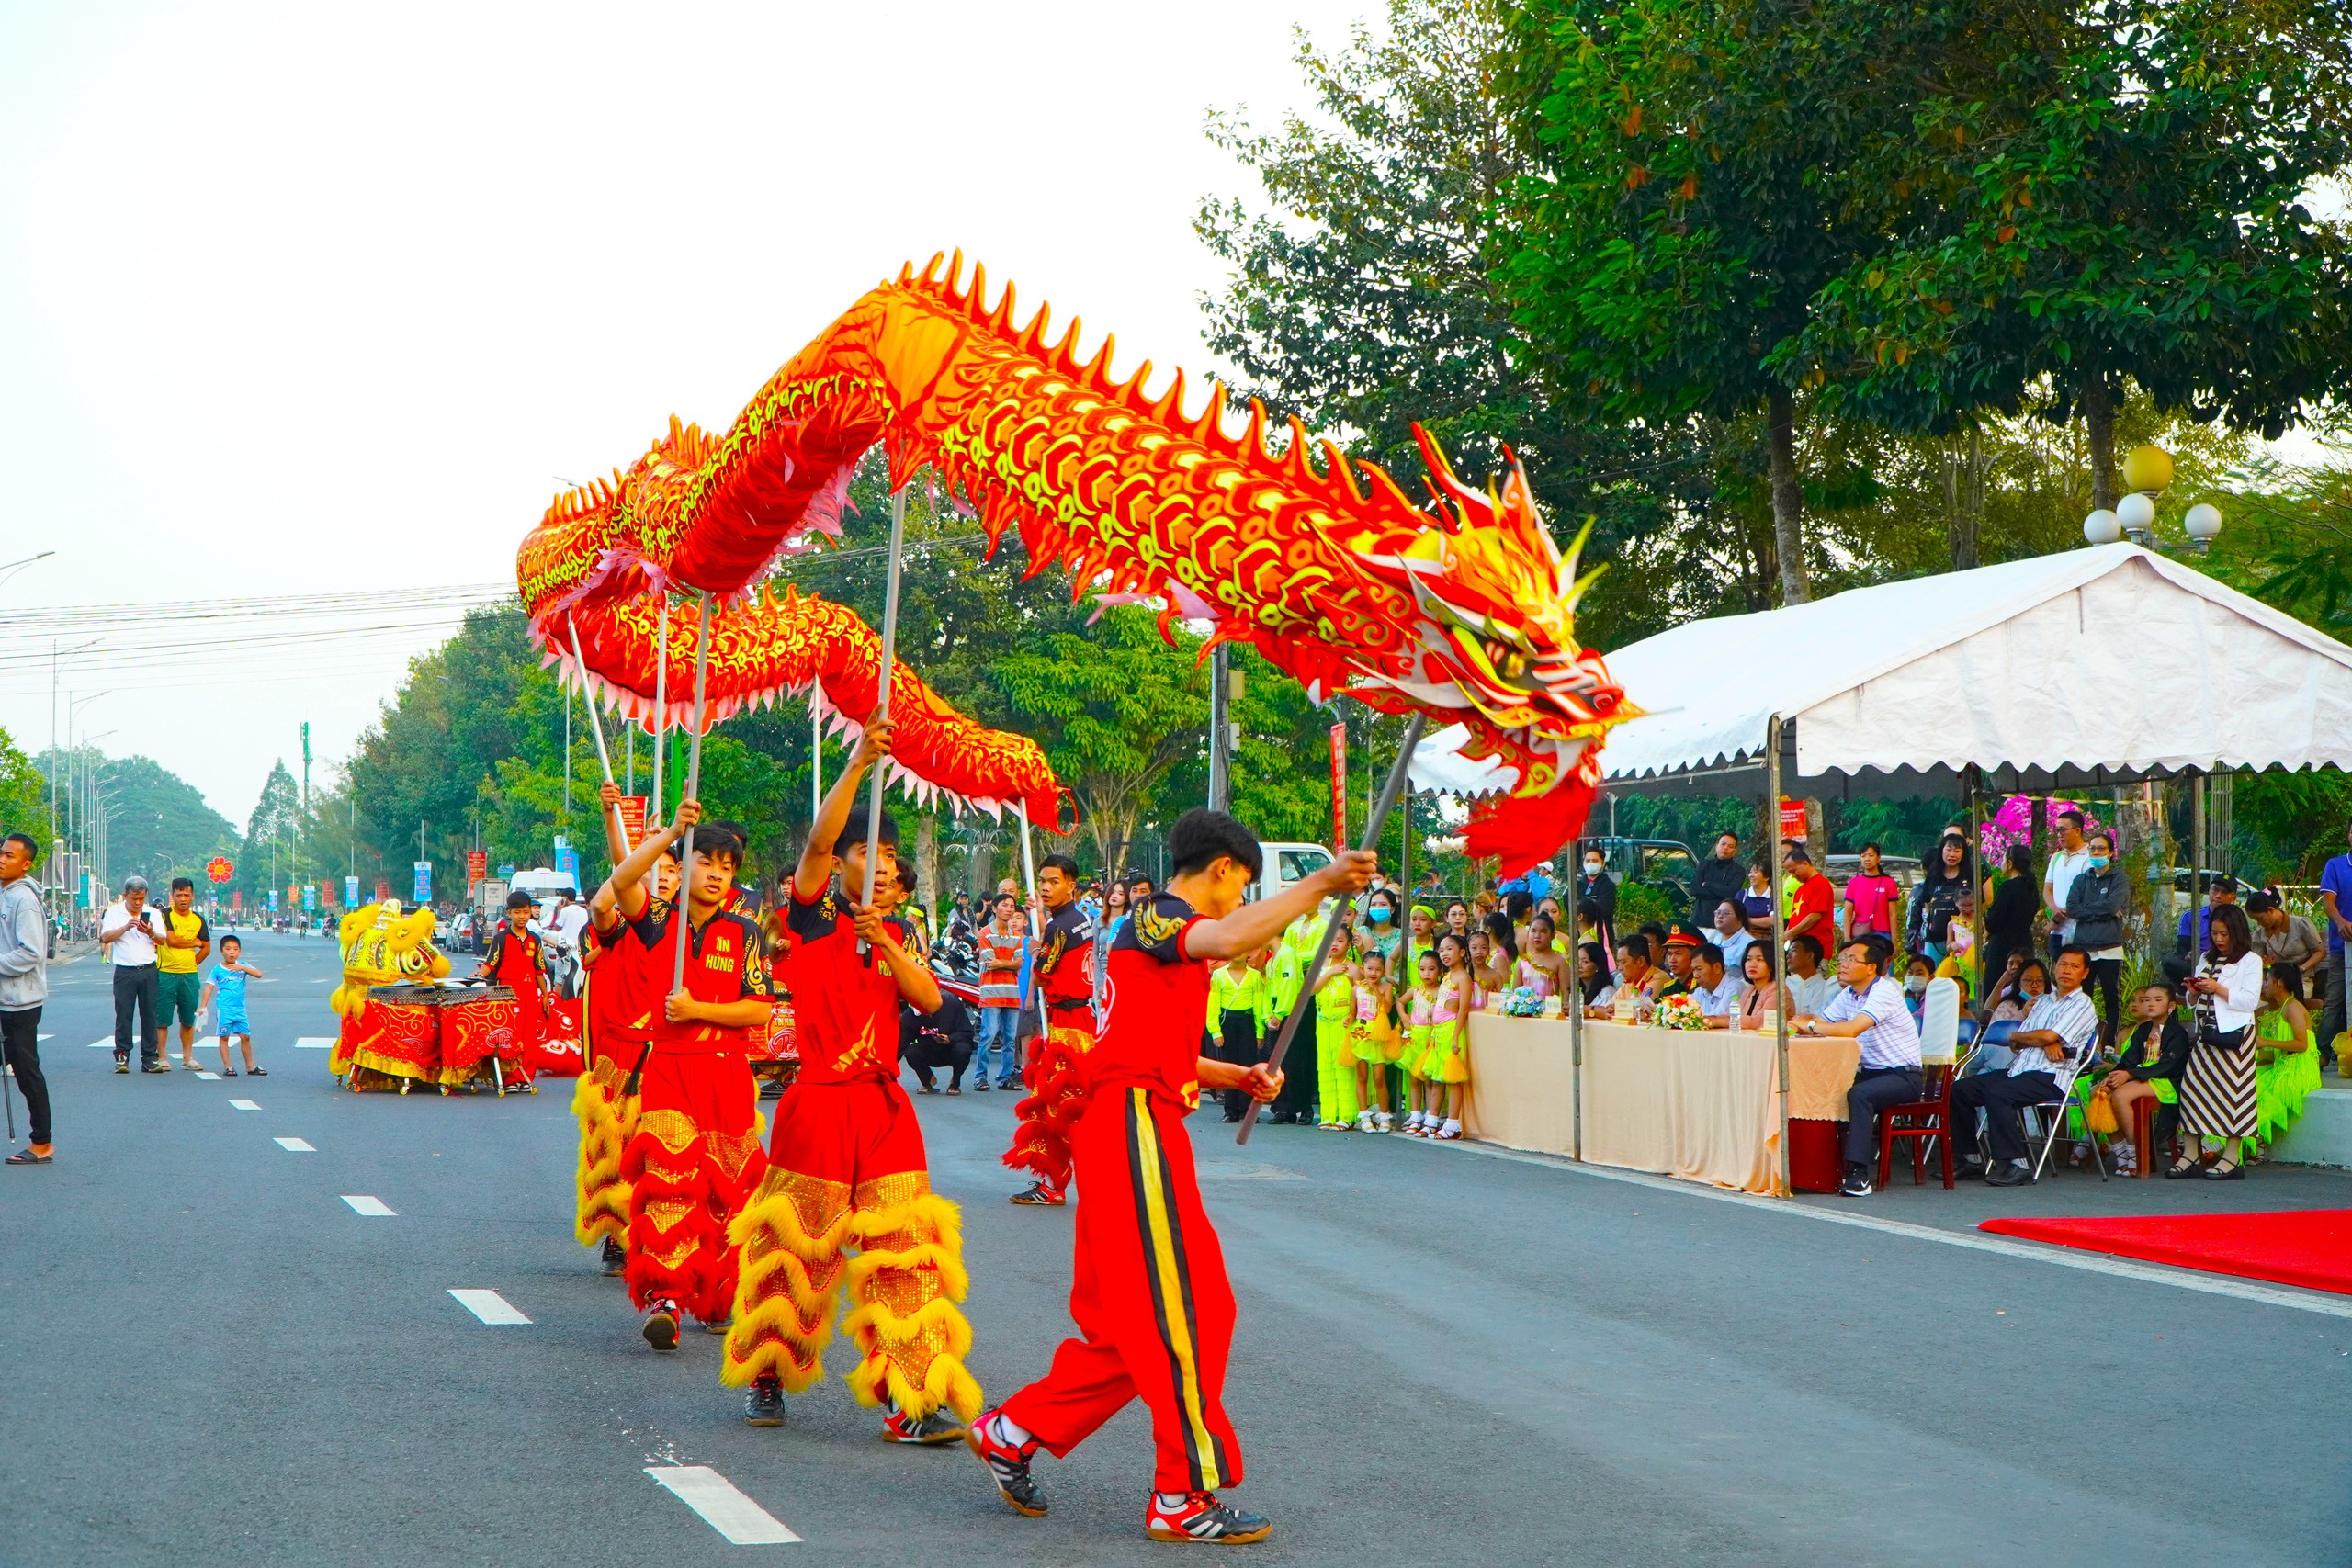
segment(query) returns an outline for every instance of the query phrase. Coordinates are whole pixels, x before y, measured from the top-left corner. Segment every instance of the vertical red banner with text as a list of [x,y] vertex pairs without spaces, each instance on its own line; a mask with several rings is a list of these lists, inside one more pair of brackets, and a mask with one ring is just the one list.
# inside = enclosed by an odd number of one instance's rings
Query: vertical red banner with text
[[469,890],[487,878],[488,856],[486,850],[469,850],[466,854],[467,884]]
[[649,795],[622,795],[617,804],[626,843],[632,850],[643,840],[646,830]]
[[1331,725],[1329,731],[1334,850],[1344,849],[1349,842],[1347,822],[1347,740],[1344,722]]

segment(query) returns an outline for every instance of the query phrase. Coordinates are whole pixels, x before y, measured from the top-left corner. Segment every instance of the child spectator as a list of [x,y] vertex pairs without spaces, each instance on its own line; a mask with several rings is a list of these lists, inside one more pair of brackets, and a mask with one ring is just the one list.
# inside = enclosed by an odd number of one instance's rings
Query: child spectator
[[[2166,984],[2149,984],[2133,991],[2129,1010],[2136,1024],[2115,1067],[2105,1076],[2100,1086],[2108,1091],[2119,1128],[2109,1145],[2120,1175],[2134,1173],[2143,1156],[2132,1140],[2135,1102],[2147,1098],[2160,1102],[2152,1125],[2152,1145],[2162,1145],[2177,1122],[2177,1082],[2193,1044],[2188,1030],[2175,1018],[2175,997]],[[2152,1146],[2143,1156],[2154,1161],[2157,1149]]]
[[245,995],[246,979],[265,977],[260,970],[241,962],[242,940],[233,934],[221,937],[219,946],[220,959],[208,969],[198,1010],[218,1003],[215,1025],[216,1042],[221,1056],[221,1077],[232,1077],[239,1075],[231,1064],[230,1043],[232,1035],[238,1040],[246,1073],[251,1076],[267,1076],[266,1069],[256,1065],[254,1056]]

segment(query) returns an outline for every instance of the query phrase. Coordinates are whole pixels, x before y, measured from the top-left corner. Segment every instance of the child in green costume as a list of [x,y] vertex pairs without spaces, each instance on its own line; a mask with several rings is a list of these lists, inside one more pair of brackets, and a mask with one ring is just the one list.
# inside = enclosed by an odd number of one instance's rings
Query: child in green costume
[[1354,965],[1342,958],[1335,958],[1317,979],[1312,992],[1317,1011],[1316,1050],[1319,1095],[1318,1123],[1327,1130],[1347,1130],[1360,1111],[1355,1093],[1353,1052],[1346,1036],[1355,1003]]

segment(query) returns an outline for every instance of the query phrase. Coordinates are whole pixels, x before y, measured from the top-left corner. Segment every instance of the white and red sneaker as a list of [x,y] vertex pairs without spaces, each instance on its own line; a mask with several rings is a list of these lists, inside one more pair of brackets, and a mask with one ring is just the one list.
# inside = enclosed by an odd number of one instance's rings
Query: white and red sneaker
[[1040,1444],[1034,1437],[1016,1443],[1006,1430],[999,1411],[992,1409],[982,1414],[962,1435],[967,1447],[987,1466],[1004,1503],[1024,1517],[1040,1517],[1048,1514],[1048,1503],[1031,1475],[1030,1462]]
[[912,1416],[892,1401],[886,1405],[882,1433],[883,1440],[897,1444],[933,1445],[952,1441],[966,1435],[965,1428],[944,1409],[919,1417]]
[[1065,1206],[1067,1201],[1066,1193],[1048,1187],[1040,1179],[1029,1189],[1012,1196],[1010,1201],[1017,1205],[1035,1206]]
[[1157,1541],[1246,1544],[1262,1540],[1271,1534],[1272,1524],[1263,1517],[1223,1506],[1213,1493],[1204,1491],[1185,1493],[1172,1507],[1155,1491],[1147,1507],[1146,1535]]

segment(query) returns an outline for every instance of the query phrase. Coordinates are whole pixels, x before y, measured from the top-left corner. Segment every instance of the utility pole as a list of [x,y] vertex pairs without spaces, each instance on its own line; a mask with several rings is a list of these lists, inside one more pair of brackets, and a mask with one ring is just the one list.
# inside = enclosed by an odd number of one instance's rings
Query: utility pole
[[1211,652],[1207,806],[1213,811],[1227,811],[1230,798],[1230,738],[1227,694],[1228,645],[1219,641]]
[[309,721],[302,721],[300,728],[302,763],[301,806],[306,816],[311,807],[311,784],[310,780],[311,755]]

